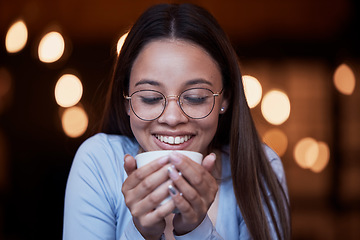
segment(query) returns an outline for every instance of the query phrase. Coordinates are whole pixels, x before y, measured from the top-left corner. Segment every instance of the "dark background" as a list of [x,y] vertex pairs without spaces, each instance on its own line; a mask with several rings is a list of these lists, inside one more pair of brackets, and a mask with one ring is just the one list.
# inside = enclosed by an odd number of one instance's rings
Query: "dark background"
[[[61,239],[64,190],[72,159],[79,145],[96,131],[103,104],[103,97],[110,78],[117,40],[146,8],[161,1],[135,0],[74,1],[66,0],[31,0],[25,1],[15,0],[9,1],[1,0],[0,5],[0,67],[10,72],[13,81],[11,95],[1,99],[0,126],[0,239]],[[229,36],[238,54],[243,73],[257,76],[265,89],[281,88],[287,91],[292,105],[292,115],[280,128],[288,135],[289,141],[288,149],[282,158],[287,176],[293,217],[293,239],[360,239],[360,138],[359,81],[360,53],[359,2],[349,0],[318,0],[274,1],[258,0],[200,1],[189,1],[203,6],[213,13]],[[58,77],[70,71],[76,71],[82,81],[84,92],[81,102],[89,117],[89,126],[85,134],[75,139],[67,137],[62,130],[60,115],[61,108],[57,105],[54,96],[54,88]],[[330,147],[330,161],[325,170],[318,174],[302,169],[294,162],[292,153],[295,143],[304,136],[310,136],[328,143]],[[44,64],[37,59],[35,52],[41,36],[54,26],[62,32],[66,39],[66,50],[68,55],[56,63]],[[6,32],[12,23],[19,18],[25,19],[29,33],[28,43],[20,53],[8,54],[4,45]],[[352,96],[343,96],[332,87],[332,75],[337,65],[345,61],[352,67],[358,83]],[[257,106],[253,112],[260,134],[272,126],[263,120]],[[293,77],[292,72],[315,74],[319,73],[320,77],[318,81]]]

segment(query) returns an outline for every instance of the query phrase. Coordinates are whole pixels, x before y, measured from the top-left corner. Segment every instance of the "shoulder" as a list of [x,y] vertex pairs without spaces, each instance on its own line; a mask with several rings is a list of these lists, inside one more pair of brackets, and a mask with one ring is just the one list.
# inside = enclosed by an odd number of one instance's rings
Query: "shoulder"
[[91,172],[98,172],[107,173],[115,171],[119,169],[123,164],[123,156],[128,153],[128,154],[135,155],[138,150],[138,146],[137,142],[127,137],[119,135],[112,135],[100,133],[89,138],[83,142],[76,153],[75,157],[73,162],[72,169],[76,169],[81,172],[85,172],[87,168]]
[[115,157],[119,157],[124,155],[127,153],[132,155],[137,153],[138,149],[138,145],[136,141],[125,136],[117,135],[112,135],[103,133],[99,133],[84,141],[80,146],[76,154],[75,159],[81,157],[89,157],[95,159],[112,159]]
[[78,150],[78,154],[80,151],[80,153],[85,152],[89,154],[95,154],[99,152],[110,151],[117,151],[132,152],[139,147],[136,141],[129,138],[125,136],[117,135],[112,135],[103,133],[99,133],[89,138],[82,143]]

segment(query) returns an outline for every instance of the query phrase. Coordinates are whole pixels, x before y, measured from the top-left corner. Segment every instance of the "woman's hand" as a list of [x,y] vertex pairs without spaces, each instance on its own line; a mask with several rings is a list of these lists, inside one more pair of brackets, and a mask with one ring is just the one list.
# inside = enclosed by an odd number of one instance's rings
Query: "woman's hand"
[[[175,204],[179,212],[173,219],[174,230],[177,235],[183,235],[193,230],[202,222],[206,215],[208,210],[215,198],[218,188],[216,180],[210,173],[214,167],[216,158],[216,155],[212,153],[203,159],[202,165],[197,164],[187,157],[181,154],[175,152],[170,155],[170,162],[174,165],[168,168],[169,175],[177,189],[171,188],[169,189]],[[180,175],[178,171],[182,172]]]
[[159,239],[165,228],[165,222],[164,218],[174,210],[175,206],[173,201],[169,201],[158,207],[158,206],[168,195],[168,186],[172,183],[168,176],[169,161],[168,157],[164,157],[150,163],[136,170],[136,161],[131,155],[125,155],[124,160],[124,168],[128,175],[128,177],[123,184],[122,189],[127,207],[129,208],[132,215],[134,223],[140,233],[147,239]]

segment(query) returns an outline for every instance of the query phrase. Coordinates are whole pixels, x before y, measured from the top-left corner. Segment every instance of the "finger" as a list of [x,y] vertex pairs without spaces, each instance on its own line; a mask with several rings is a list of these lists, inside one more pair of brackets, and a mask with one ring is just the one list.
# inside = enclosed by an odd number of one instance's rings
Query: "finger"
[[128,175],[129,176],[132,172],[136,170],[136,162],[135,158],[128,154],[127,153],[124,157],[124,168],[126,172]]
[[173,185],[169,185],[169,187],[168,187],[170,195],[173,200],[174,204],[179,212],[183,214],[189,215],[188,212],[189,214],[192,210],[191,205],[183,198],[183,194],[179,192],[179,190],[175,187]]
[[123,190],[127,191],[128,190],[134,188],[147,177],[157,171],[169,162],[167,155],[142,167],[133,171],[132,174],[128,175],[128,177],[126,180],[127,183],[126,186],[123,186]]
[[216,154],[214,153],[212,153],[208,155],[203,159],[202,164],[202,166],[209,172],[211,173],[213,170],[215,166],[216,156]]
[[[139,203],[145,198],[153,193],[159,186],[169,179],[167,171],[168,164],[164,166],[164,167],[146,177],[146,178],[139,182],[137,178],[133,177],[132,176],[137,174],[140,169],[136,170],[132,175],[126,179],[123,185],[122,189],[125,199],[126,204],[129,208],[133,208],[135,204]],[[154,208],[156,205],[149,204],[149,207]],[[133,182],[138,182],[137,185]],[[136,185],[133,188],[132,185]],[[166,193],[166,187],[164,191]],[[155,201],[150,202],[156,202]],[[143,205],[146,206],[146,204]]]
[[196,190],[183,178],[175,168],[174,166],[169,166],[168,169],[169,176],[177,188],[182,193],[184,198],[188,201],[193,208],[198,208],[202,205],[202,201],[200,196]]
[[[170,162],[174,165],[177,170],[181,172],[182,176],[186,178],[187,181],[194,187],[198,187],[202,185],[202,184],[206,184],[203,180],[204,174],[208,174],[210,175],[202,166],[192,161],[192,160],[185,156],[181,154],[175,152],[170,155]],[[170,175],[174,177],[173,181],[177,181],[176,175]]]
[[168,186],[172,184],[172,180],[168,180],[163,183],[153,191],[150,193],[146,195],[140,200],[139,199],[141,198],[135,197],[137,201],[132,207],[131,210],[132,215],[136,217],[140,217],[140,216],[148,213],[168,202],[163,201],[165,200],[169,197],[168,188]]
[[193,161],[188,157],[182,154],[176,152],[172,152],[169,156],[169,162],[173,165],[182,173],[190,172],[193,174],[195,172],[191,172],[194,171],[195,170],[193,166],[196,165],[195,168],[201,164],[196,163]]
[[[174,219],[174,225],[175,223],[174,228],[177,227],[177,232],[179,232],[179,226],[178,224],[181,222],[180,226],[181,225],[188,225],[186,228],[190,231],[195,228],[200,217],[201,219],[205,212],[203,210],[203,214],[199,217],[198,212],[199,209],[194,209],[188,201],[183,197],[184,195],[179,192],[176,188],[171,185],[169,187],[169,191],[174,203],[176,207],[177,213]],[[189,231],[184,231],[187,232]]]
[[[195,201],[199,195],[206,203],[206,205],[210,205],[213,200],[217,190],[217,185],[216,181],[212,175],[203,167],[198,164],[191,161],[186,158],[182,158],[175,156],[170,158],[172,163],[175,163],[176,168],[181,171],[181,176],[178,175],[176,169],[169,169],[168,167],[169,176],[173,181],[176,186],[184,195],[184,196],[194,207],[201,203],[198,199],[195,203]],[[214,156],[210,155],[206,161],[209,162],[214,161]],[[174,170],[171,172],[169,171]]]
[[171,200],[160,206],[159,206],[154,210],[145,215],[144,220],[144,221],[152,223],[164,220],[164,218],[170,214],[174,211],[175,207],[174,201]]

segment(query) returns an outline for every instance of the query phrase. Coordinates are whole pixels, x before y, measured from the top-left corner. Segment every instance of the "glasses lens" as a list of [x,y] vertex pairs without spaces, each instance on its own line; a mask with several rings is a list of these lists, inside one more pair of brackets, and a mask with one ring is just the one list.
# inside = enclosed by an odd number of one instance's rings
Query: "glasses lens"
[[131,101],[130,101],[133,112],[141,119],[146,120],[153,120],[160,116],[162,113],[164,109],[165,103],[165,97],[159,92],[151,90],[142,90],[144,91],[139,91],[132,94],[131,97]]
[[212,91],[208,89],[196,88],[192,89],[190,89],[183,92],[180,96],[180,103],[181,107],[185,114],[192,118],[198,119],[203,118],[209,115],[211,112],[214,106],[215,101],[214,100],[215,98]]

